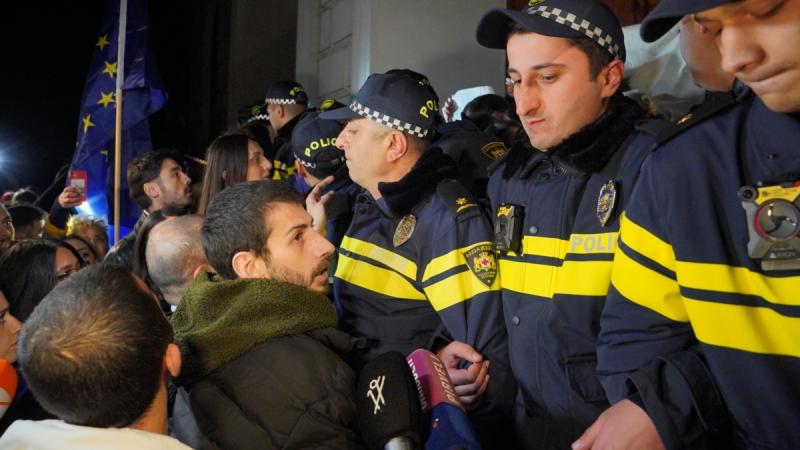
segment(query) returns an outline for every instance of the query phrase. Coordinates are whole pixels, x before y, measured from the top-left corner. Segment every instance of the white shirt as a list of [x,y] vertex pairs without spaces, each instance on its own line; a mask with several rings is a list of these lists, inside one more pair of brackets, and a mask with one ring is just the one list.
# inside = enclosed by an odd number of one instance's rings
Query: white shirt
[[125,450],[142,449],[165,450],[191,450],[189,447],[168,436],[126,428],[95,428],[68,424],[60,420],[51,420],[37,421],[19,420],[14,422],[0,438],[0,449],[7,450],[79,450],[97,450],[104,449]]

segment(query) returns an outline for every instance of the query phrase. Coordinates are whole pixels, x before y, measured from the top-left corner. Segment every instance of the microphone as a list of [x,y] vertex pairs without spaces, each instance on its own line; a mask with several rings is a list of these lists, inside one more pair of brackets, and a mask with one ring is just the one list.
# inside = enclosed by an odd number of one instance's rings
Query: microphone
[[419,399],[419,394],[404,357],[400,352],[387,352],[370,361],[362,368],[357,385],[358,421],[362,437],[367,446],[373,450],[416,450],[420,443],[421,409]]
[[13,365],[4,359],[0,359],[0,417],[2,417],[8,409],[16,394],[18,382],[18,378],[17,373]]
[[476,437],[470,421],[455,392],[445,366],[439,358],[429,351],[422,349],[417,349],[408,356],[407,362],[421,396],[422,409],[430,416],[430,431],[425,444],[425,450],[480,450],[480,445]]

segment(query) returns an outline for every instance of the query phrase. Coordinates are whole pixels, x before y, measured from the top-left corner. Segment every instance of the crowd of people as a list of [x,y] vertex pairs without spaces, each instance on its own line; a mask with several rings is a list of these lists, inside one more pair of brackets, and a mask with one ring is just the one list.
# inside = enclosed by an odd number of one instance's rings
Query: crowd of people
[[678,120],[654,115],[652,106],[624,96],[627,49],[622,28],[611,10],[597,0],[533,0],[522,10],[492,9],[476,25],[479,45],[507,52],[508,96],[488,94],[472,101],[457,120],[423,74],[405,68],[370,75],[347,106],[329,99],[312,109],[302,85],[290,80],[275,82],[241,122],[212,141],[202,161],[202,179],[189,178],[183,156],[169,149],[142,153],[127,166],[128,190],[143,212],[131,233],[110,248],[105,221],[75,213],[85,194],[75,187],[64,188],[48,212],[29,188],[7,194],[0,209],[0,358],[11,364],[12,377],[0,379],[11,401],[0,420],[0,448],[367,449],[361,434],[356,386],[360,370],[383,353],[428,349],[440,359],[482,449],[790,449],[800,443],[800,333],[800,121],[800,0],[662,0],[640,26],[642,40],[652,42],[677,26],[682,54],[697,84],[707,91],[703,101]]

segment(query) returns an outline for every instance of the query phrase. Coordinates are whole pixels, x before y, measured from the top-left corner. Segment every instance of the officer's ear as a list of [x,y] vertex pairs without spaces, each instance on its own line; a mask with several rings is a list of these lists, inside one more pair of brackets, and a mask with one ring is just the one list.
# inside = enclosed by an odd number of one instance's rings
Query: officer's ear
[[387,162],[394,162],[400,159],[408,153],[409,149],[409,141],[407,136],[402,132],[395,130],[393,130],[386,136],[385,141],[387,148],[386,159],[387,157]]
[[602,69],[598,75],[598,81],[601,87],[601,97],[604,99],[609,98],[615,94],[619,89],[622,82],[624,71],[624,63],[618,59],[614,59]]

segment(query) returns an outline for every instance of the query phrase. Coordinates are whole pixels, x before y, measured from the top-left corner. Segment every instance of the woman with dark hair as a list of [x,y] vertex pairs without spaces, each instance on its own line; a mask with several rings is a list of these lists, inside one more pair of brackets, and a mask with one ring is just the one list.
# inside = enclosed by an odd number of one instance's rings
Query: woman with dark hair
[[[16,242],[0,259],[0,290],[9,304],[4,316],[2,310],[3,302],[0,300],[0,316],[6,317],[4,323],[0,317],[0,352],[3,348],[2,335],[10,325],[12,331],[17,320],[24,323],[34,309],[57,284],[79,270],[83,266],[83,262],[76,250],[64,242],[48,239],[28,239]],[[21,380],[17,392],[9,408],[0,420],[0,435],[15,420],[21,419],[30,420],[41,420],[54,418],[41,407],[27,388],[25,383]]]
[[28,239],[15,243],[0,259],[0,285],[9,302],[12,314],[20,320],[24,322],[41,300],[60,282],[79,270],[83,265],[83,260],[76,250],[63,242],[47,239]]
[[207,149],[206,158],[207,163],[204,174],[197,214],[204,215],[208,205],[214,196],[229,186],[243,182],[264,179],[268,177],[272,168],[272,163],[264,156],[264,152],[260,145],[255,141],[242,134],[226,134],[216,138]]

